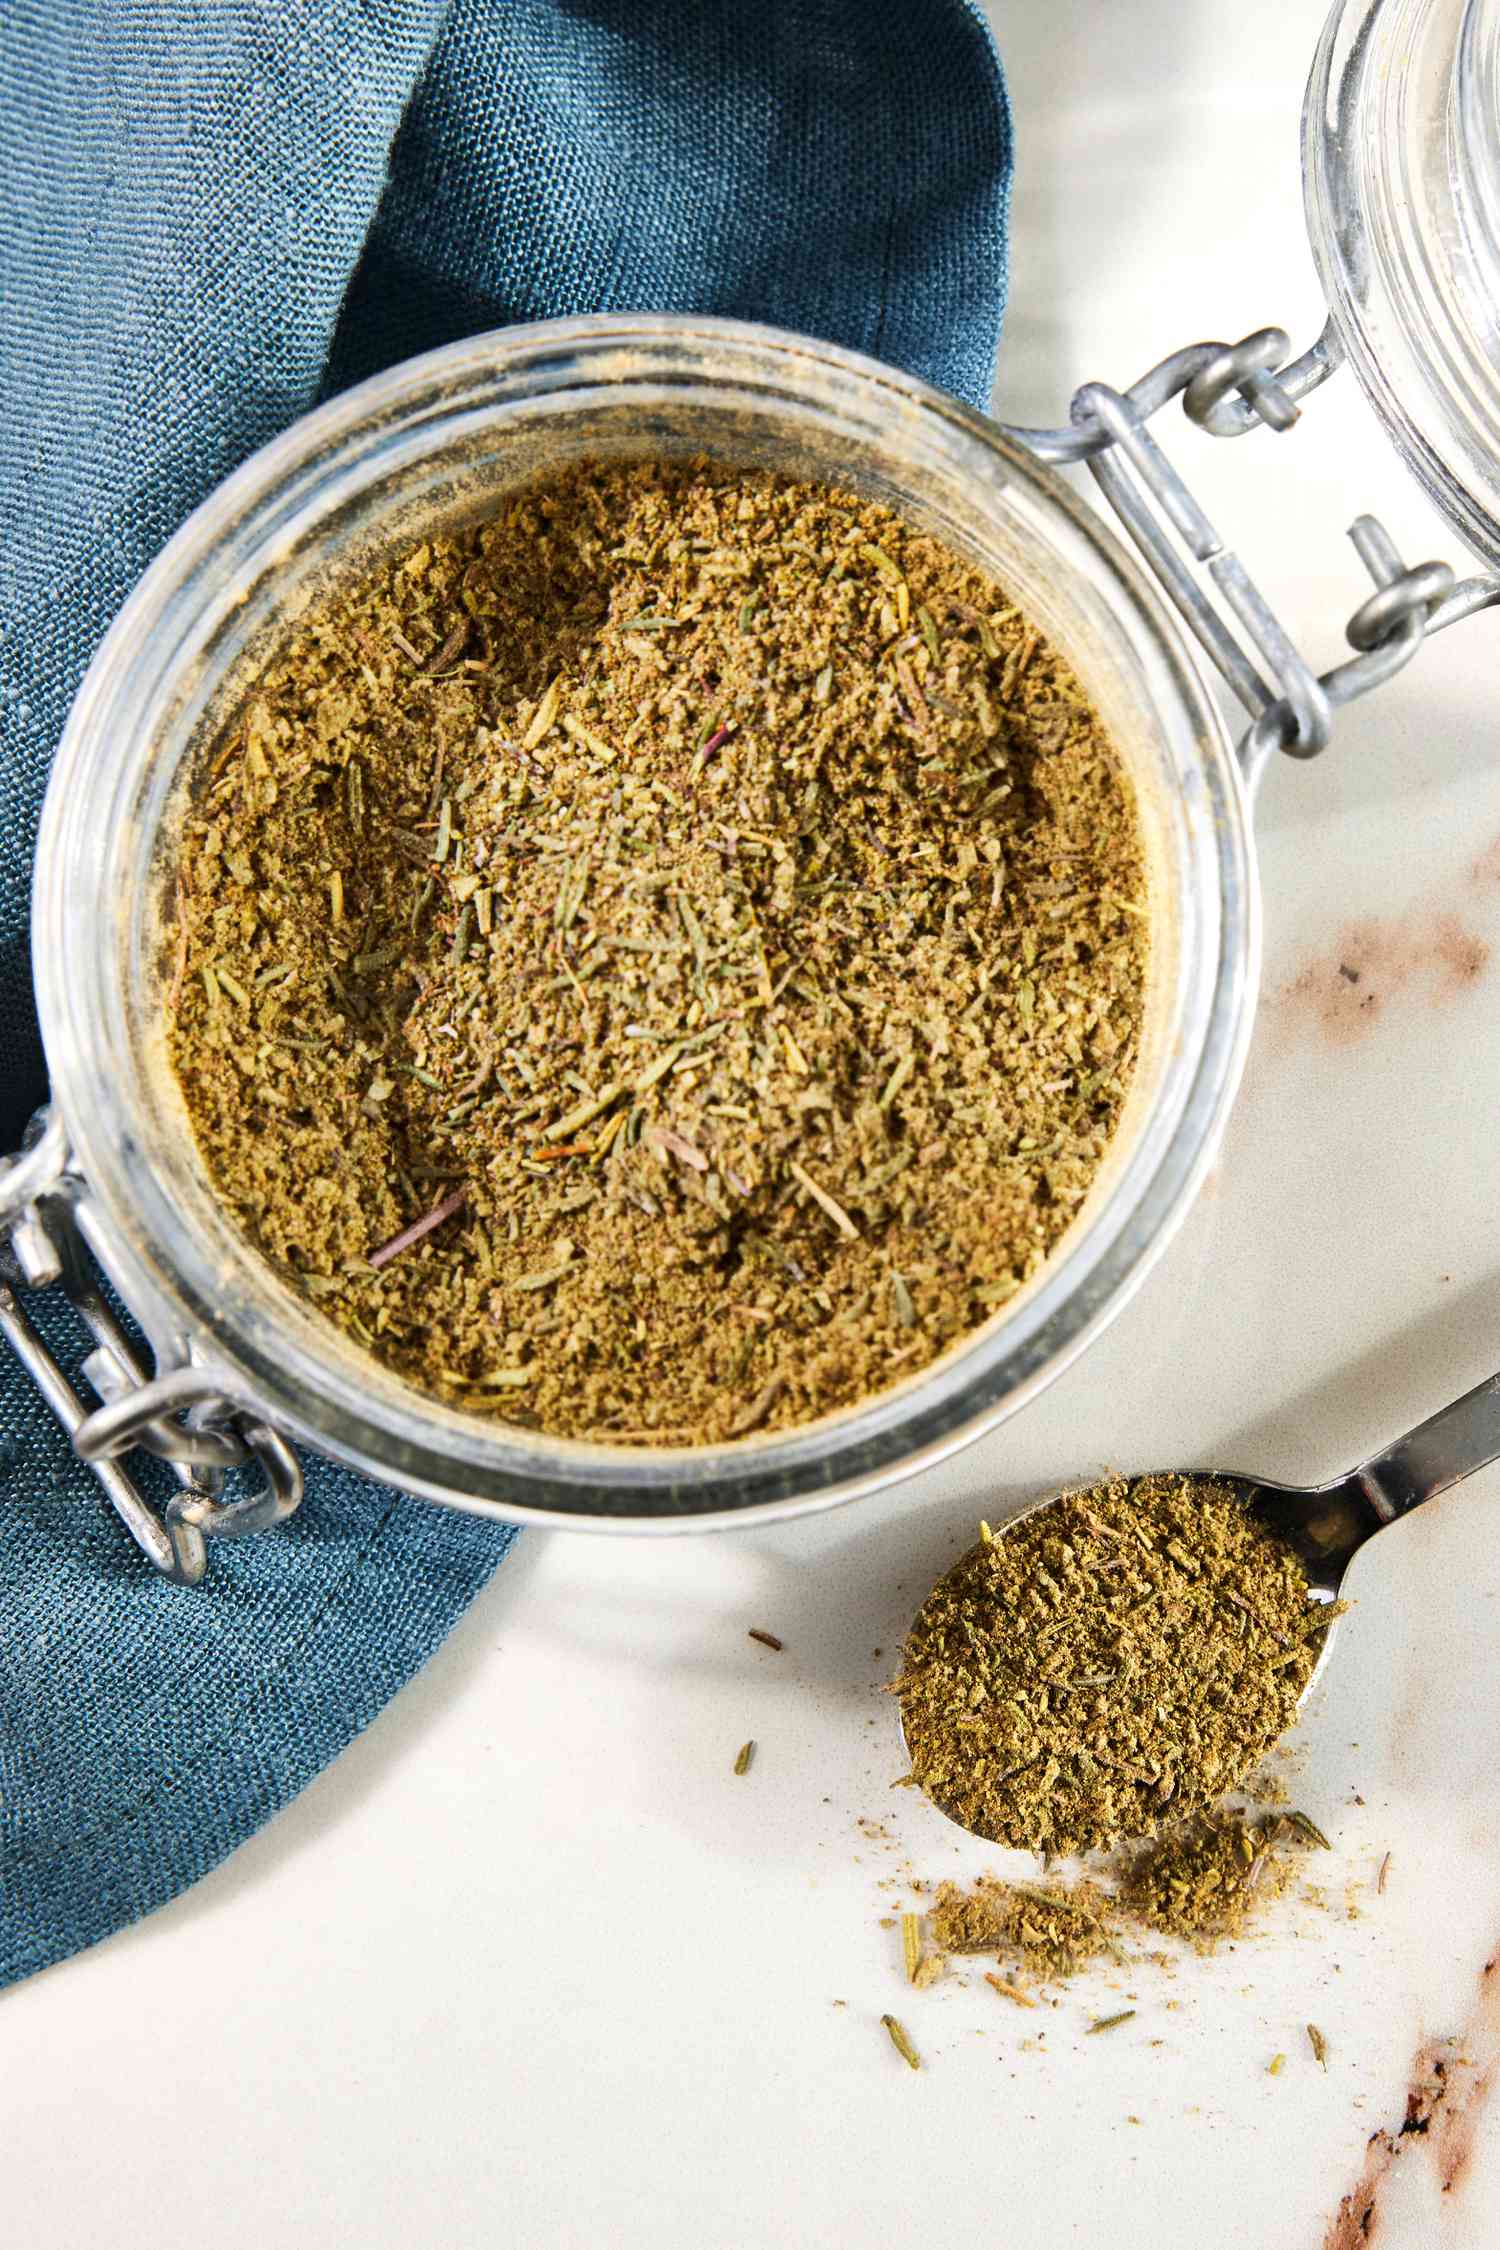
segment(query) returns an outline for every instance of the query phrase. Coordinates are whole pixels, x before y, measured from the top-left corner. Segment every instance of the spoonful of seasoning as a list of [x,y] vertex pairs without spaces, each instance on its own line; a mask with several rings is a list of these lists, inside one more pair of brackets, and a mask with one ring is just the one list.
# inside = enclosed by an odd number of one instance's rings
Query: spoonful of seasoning
[[1201,1811],[1242,1786],[1290,1722],[1328,1657],[1348,1566],[1362,1546],[1400,1516],[1500,1456],[1500,1375],[1495,1375],[1342,1477],[1311,1488],[1220,1472],[1154,1473],[1063,1493],[978,1541],[935,1585],[913,1622],[895,1683],[913,1782],[955,1823],[998,1844],[1058,1855],[1104,1848]]

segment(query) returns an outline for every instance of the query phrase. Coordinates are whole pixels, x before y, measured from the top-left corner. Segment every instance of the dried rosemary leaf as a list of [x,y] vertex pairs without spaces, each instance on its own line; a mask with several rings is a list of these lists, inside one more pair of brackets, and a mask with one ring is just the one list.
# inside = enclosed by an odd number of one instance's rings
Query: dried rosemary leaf
[[984,1979],[993,1989],[1019,2006],[1035,2009],[1037,2001],[1012,1980],[990,1972],[984,1972]]
[[559,675],[553,679],[543,695],[522,738],[522,748],[528,752],[539,746],[555,723],[561,703],[562,679]]
[[745,1742],[738,1751],[734,1763],[733,1770],[736,1775],[742,1776],[748,1773],[754,1756],[756,1746],[753,1740]]

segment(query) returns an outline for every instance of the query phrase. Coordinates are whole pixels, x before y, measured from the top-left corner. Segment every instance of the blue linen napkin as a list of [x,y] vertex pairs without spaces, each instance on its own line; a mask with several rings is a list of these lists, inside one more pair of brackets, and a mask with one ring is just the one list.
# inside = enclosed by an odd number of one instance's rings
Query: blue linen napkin
[[[865,349],[983,405],[1004,305],[1010,138],[1003,78],[980,12],[969,0],[8,0],[0,14],[0,748],[0,1149],[12,1147],[47,1089],[27,970],[27,898],[37,813],[64,714],[99,638],[139,572],[185,514],[251,450],[332,390],[400,357],[486,327],[590,310],[697,310],[758,318]],[[514,1536],[313,1463],[303,1510],[281,1533],[218,1548],[200,1589],[168,1586],[138,1556],[8,1354],[0,1357],[0,1986],[40,1969],[146,1913],[207,1872],[338,1753],[431,1653],[497,1565]]]

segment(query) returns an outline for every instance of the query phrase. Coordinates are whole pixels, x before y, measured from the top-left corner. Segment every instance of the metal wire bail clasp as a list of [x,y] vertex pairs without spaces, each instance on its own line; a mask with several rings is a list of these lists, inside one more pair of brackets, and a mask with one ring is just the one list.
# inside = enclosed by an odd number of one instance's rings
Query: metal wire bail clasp
[[1068,429],[1010,432],[1050,462],[1083,462],[1185,622],[1252,719],[1239,747],[1242,766],[1254,780],[1272,749],[1310,759],[1329,743],[1334,710],[1389,678],[1414,656],[1425,635],[1500,601],[1500,580],[1478,576],[1456,585],[1452,569],[1439,561],[1407,567],[1384,528],[1369,514],[1356,518],[1349,535],[1376,588],[1355,610],[1345,631],[1355,654],[1320,675],[1307,663],[1236,555],[1228,548],[1146,425],[1177,394],[1188,417],[1215,436],[1239,436],[1261,426],[1283,434],[1299,420],[1299,401],[1336,371],[1342,355],[1330,327],[1306,353],[1289,362],[1286,332],[1266,327],[1233,344],[1203,343],[1175,352],[1124,392],[1093,382],[1077,392]]
[[[149,1374],[107,1299],[78,1219],[83,1183],[70,1171],[66,1135],[56,1114],[44,1110],[33,1122],[20,1155],[0,1167],[0,1333],[27,1371],[141,1550],[163,1575],[183,1585],[199,1582],[207,1567],[207,1539],[259,1531],[285,1520],[299,1505],[304,1487],[300,1465],[291,1449],[249,1404],[232,1396],[223,1372],[186,1356]],[[67,1374],[26,1310],[20,1293],[56,1286],[94,1342],[79,1369],[88,1397]],[[165,1461],[181,1488],[159,1512],[121,1462],[137,1449]],[[228,1472],[249,1469],[256,1480],[243,1496],[223,1498]]]

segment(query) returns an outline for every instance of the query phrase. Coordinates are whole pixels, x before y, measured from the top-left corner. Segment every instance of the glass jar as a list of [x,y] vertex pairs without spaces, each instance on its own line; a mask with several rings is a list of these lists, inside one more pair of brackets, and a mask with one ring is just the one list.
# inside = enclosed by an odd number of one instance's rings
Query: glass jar
[[1304,182],[1309,235],[1326,294],[1334,335],[1404,460],[1460,535],[1492,564],[1500,563],[1500,0],[1337,0],[1315,56],[1304,112]]
[[[828,345],[731,321],[640,316],[581,319],[483,336],[399,367],[318,410],[257,454],[194,514],[144,578],[101,648],[73,709],[47,798],[37,860],[34,931],[37,985],[72,1216],[150,1338],[172,1407],[212,1397],[318,1451],[433,1500],[514,1520],[650,1528],[787,1515],[873,1489],[936,1459],[1013,1412],[1077,1354],[1137,1285],[1183,1215],[1216,1145],[1246,1048],[1257,972],[1258,914],[1246,799],[1230,744],[1178,623],[1117,541],[1028,451],[987,419],[883,365]],[[358,1351],[250,1250],[208,1184],[171,1077],[163,1035],[170,827],[191,753],[268,641],[302,606],[391,552],[483,513],[507,489],[578,457],[698,453],[852,487],[895,508],[994,575],[1059,648],[1099,708],[1136,790],[1156,903],[1145,1037],[1124,1117],[1084,1208],[1038,1276],[982,1328],[910,1380],[816,1424],[692,1450],[612,1447],[536,1435],[429,1399]]]

